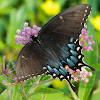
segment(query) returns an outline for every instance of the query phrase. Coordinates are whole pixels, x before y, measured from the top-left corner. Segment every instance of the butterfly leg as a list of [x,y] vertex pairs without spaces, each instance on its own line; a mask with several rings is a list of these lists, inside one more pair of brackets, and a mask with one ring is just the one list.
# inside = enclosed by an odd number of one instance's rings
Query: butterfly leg
[[66,76],[66,79],[69,84],[74,92],[78,92],[77,91],[75,87],[72,83],[71,84],[69,80]]

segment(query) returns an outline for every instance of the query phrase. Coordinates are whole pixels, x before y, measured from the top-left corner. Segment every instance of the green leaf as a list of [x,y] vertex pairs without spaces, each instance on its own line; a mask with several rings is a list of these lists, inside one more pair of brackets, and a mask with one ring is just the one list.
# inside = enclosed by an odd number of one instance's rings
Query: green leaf
[[[9,100],[8,99],[8,93],[6,88],[1,94],[1,95],[5,97],[5,99]],[[9,87],[10,93],[12,96],[11,92],[12,94],[13,88],[13,87]],[[2,100],[1,98],[0,100]]]
[[26,19],[26,15],[25,8],[23,5],[18,9],[19,10],[13,9],[10,15],[10,20],[8,30],[6,41],[6,43],[12,47],[13,47],[17,46],[13,43],[15,40],[14,36],[16,33],[17,29],[22,29],[23,26]]
[[32,96],[29,100],[73,100],[69,98],[64,95],[60,94],[55,94],[57,93],[51,94],[42,94],[38,93],[40,94],[36,94]]
[[[7,87],[1,83],[3,82],[1,81],[4,81],[4,79],[3,75],[0,75],[0,91],[2,91]],[[1,67],[0,70],[1,72]]]
[[97,39],[96,38],[94,29],[91,23],[90,22],[89,20],[88,25],[88,35],[92,35],[93,37],[93,41],[95,41],[95,45],[93,47],[93,51],[88,51],[90,52],[84,51],[84,60],[87,64],[91,65],[89,64],[96,64],[97,63],[98,55],[98,48]]
[[63,6],[66,2],[66,0],[56,0],[54,1],[58,2],[61,7],[63,7]]
[[94,0],[88,0],[89,4],[92,6],[92,10],[91,15],[95,17],[96,16],[97,8],[97,0],[95,0],[95,3]]
[[[32,21],[33,20],[35,19],[35,10],[34,12],[35,8],[35,0],[24,0],[24,3],[26,8],[26,12],[28,16],[27,17],[28,19]],[[31,3],[30,4],[30,2],[31,2]],[[30,12],[31,12],[31,13],[30,14]]]
[[5,43],[4,42],[0,40],[0,50],[4,50],[6,47]]
[[0,14],[9,14],[13,8],[13,6],[19,1],[17,0],[0,0]]
[[36,93],[48,93],[46,94],[53,93],[51,94],[55,93],[59,93],[62,94],[64,93],[60,91],[55,89],[49,88],[38,88],[33,92]]
[[35,93],[30,96],[28,97],[30,97],[29,100],[34,100],[32,99],[37,100],[41,100],[43,97],[43,100],[44,100],[45,97],[46,99],[47,100],[72,100],[64,95],[62,94],[64,93],[55,89],[49,88],[38,88],[33,92]]
[[52,78],[53,77],[43,74],[45,75],[42,75],[41,79],[40,80],[40,81],[44,81]]
[[89,77],[89,82],[87,83],[85,83],[81,81],[79,87],[78,96],[80,100],[87,100],[89,96],[91,91],[94,84],[95,78],[95,72],[93,72],[93,76],[91,77]]
[[5,7],[7,8],[0,9],[0,14],[3,14],[1,15],[5,14],[9,14],[11,12],[12,8],[13,7]]
[[91,100],[99,100],[100,98],[100,90],[99,92],[92,96]]
[[3,97],[5,96],[2,96],[0,93],[0,100],[7,100]]
[[18,92],[19,85],[18,84],[14,87],[12,95],[12,100],[14,100],[19,97],[15,96],[17,95],[21,92]]
[[100,71],[100,64],[94,64],[90,65],[94,68],[95,68],[96,71]]
[[3,95],[6,100],[8,98],[7,89],[6,89],[1,93],[2,97]]
[[98,86],[96,90],[93,92],[91,100],[99,100],[100,98],[100,79],[98,82]]

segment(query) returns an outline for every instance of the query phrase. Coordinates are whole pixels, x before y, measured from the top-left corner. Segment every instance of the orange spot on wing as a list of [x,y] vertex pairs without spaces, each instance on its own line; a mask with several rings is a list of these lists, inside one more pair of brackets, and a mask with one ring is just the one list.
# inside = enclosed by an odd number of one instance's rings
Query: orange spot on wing
[[67,65],[65,65],[65,69],[66,69],[70,66]]
[[25,82],[20,82],[20,84],[21,84]]

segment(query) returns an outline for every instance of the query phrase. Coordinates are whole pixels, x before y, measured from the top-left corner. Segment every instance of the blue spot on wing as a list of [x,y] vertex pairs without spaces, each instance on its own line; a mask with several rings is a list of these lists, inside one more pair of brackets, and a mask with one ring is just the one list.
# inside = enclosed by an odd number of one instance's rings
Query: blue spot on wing
[[60,66],[61,70],[65,72],[65,73],[69,73],[68,72],[64,67]]
[[66,60],[69,66],[70,68],[71,66],[71,68],[75,66],[75,65],[71,60],[67,58],[67,60]]
[[70,59],[76,64],[78,61],[78,59],[73,56],[70,56]]
[[45,70],[48,68],[44,67],[42,68]]
[[55,71],[48,65],[47,67],[50,72],[53,73]]
[[63,60],[61,60],[61,65],[64,66],[68,64]]
[[63,71],[64,70],[59,69],[60,73],[64,76],[68,75]]
[[73,54],[71,55],[77,56],[78,54],[76,51],[72,50],[69,51]]
[[73,42],[73,38],[70,38],[70,42]]
[[73,49],[74,51],[76,47],[77,46],[73,43],[69,44],[67,44],[69,48]]
[[58,75],[60,75],[60,72],[55,68],[53,68],[54,72]]

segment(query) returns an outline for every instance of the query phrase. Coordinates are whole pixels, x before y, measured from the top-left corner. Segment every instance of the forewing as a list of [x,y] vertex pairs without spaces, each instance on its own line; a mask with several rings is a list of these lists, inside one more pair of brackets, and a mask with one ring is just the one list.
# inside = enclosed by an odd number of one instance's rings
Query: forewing
[[44,26],[39,33],[39,37],[40,41],[44,43],[44,42],[54,40],[58,42],[59,41],[66,43],[65,42],[67,43],[71,37],[74,37],[74,39],[78,39],[79,34],[81,33],[81,30],[84,26],[84,22],[85,24],[87,17],[88,19],[88,15],[89,15],[91,10],[91,6],[87,4],[78,4],[80,5],[76,5],[67,9],[59,14],[53,18],[45,25]]

